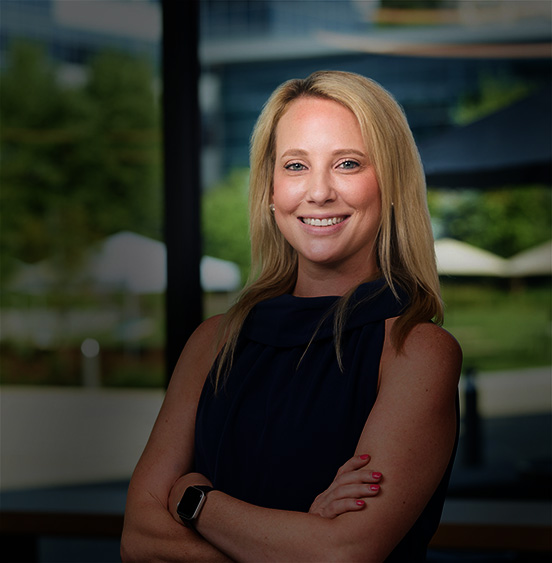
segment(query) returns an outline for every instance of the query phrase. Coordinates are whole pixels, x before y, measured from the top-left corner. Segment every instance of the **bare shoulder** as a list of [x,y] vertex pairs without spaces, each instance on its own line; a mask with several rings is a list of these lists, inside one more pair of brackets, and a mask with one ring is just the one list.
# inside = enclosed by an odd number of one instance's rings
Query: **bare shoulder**
[[213,345],[217,339],[219,327],[224,315],[220,314],[207,319],[200,324],[192,334],[187,343],[186,347],[198,349],[197,348],[203,349]]
[[218,352],[219,347],[217,347],[219,330],[220,324],[224,315],[216,315],[202,322],[191,335],[184,347],[171,378],[171,383],[183,380],[197,380],[199,384],[204,381]]
[[460,345],[453,335],[441,327],[433,323],[428,322],[416,325],[410,332],[407,337],[404,344],[404,353],[411,358],[419,356],[427,360],[448,360],[454,363],[461,362],[462,356],[462,351]]
[[394,319],[390,319],[386,325],[386,337],[382,359],[382,374],[410,374],[420,381],[426,383],[439,383],[445,387],[456,388],[460,374],[462,363],[462,351],[460,345],[453,335],[438,325],[429,322],[416,325],[410,332],[404,342],[403,348],[399,351],[393,346],[390,334]]

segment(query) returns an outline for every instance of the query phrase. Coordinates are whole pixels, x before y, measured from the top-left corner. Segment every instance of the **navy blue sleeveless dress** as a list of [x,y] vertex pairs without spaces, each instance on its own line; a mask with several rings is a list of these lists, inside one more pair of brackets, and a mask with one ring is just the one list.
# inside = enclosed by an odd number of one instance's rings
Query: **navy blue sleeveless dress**
[[[339,369],[333,339],[333,308],[339,297],[298,298],[288,294],[262,302],[253,309],[245,323],[237,345],[233,366],[223,387],[215,395],[211,378],[207,379],[200,398],[196,420],[195,447],[195,469],[211,480],[215,488],[244,501],[263,507],[307,512],[316,496],[331,484],[339,467],[353,456],[367,418],[376,399],[379,367],[385,332],[385,319],[400,315],[409,301],[405,294],[398,300],[382,280],[360,285],[353,296],[341,342],[343,371]],[[424,561],[428,542],[438,526],[450,471],[450,467],[441,484],[415,526],[396,548],[388,561]]]

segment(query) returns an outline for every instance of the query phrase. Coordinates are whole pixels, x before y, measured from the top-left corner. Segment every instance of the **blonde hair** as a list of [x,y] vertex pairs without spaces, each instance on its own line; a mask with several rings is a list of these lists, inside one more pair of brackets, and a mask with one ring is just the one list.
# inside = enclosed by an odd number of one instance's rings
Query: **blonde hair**
[[[432,230],[427,206],[425,177],[417,148],[402,109],[389,93],[374,81],[353,73],[337,71],[318,71],[304,79],[289,80],[277,88],[266,103],[253,130],[250,149],[250,230],[252,258],[250,278],[237,301],[221,322],[221,338],[224,342],[218,361],[216,376],[217,386],[222,373],[231,368],[235,348],[241,328],[252,308],[261,301],[293,291],[297,277],[297,253],[280,233],[269,207],[272,192],[275,161],[275,133],[278,122],[293,101],[303,97],[329,99],[341,104],[352,112],[357,119],[374,167],[381,193],[382,211],[376,249],[379,268],[389,287],[396,293],[396,285],[406,291],[410,300],[409,306],[394,324],[392,336],[396,348],[400,351],[409,332],[416,324],[432,320],[442,323],[443,309],[435,260]],[[348,301],[355,288],[338,300],[335,311],[334,330],[337,356],[341,366],[339,345]]]

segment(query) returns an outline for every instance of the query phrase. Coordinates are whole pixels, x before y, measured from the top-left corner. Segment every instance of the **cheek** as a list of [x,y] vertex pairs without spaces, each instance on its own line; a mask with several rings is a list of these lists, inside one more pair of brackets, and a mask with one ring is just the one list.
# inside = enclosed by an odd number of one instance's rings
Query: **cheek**
[[295,208],[301,200],[301,191],[295,183],[288,182],[283,179],[279,179],[275,178],[273,192],[273,199],[277,208],[281,210],[291,210]]
[[366,183],[365,182],[364,188],[364,192],[367,204],[373,207],[377,207],[377,209],[381,210],[381,194],[377,180],[372,174]]
[[374,209],[381,210],[381,196],[379,188],[376,182],[361,182],[354,186],[349,186],[348,197],[344,197],[350,204],[358,209],[362,209],[363,208],[372,210]]

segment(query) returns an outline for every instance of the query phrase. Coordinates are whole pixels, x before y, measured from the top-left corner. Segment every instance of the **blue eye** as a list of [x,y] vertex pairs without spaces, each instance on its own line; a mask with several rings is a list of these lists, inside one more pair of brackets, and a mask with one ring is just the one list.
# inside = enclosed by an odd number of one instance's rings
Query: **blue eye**
[[356,168],[360,165],[355,161],[351,160],[347,160],[341,163],[340,163],[339,167],[349,170],[352,169]]
[[305,167],[303,164],[299,163],[291,163],[287,165],[286,164],[285,169],[292,171],[301,171],[305,169]]

